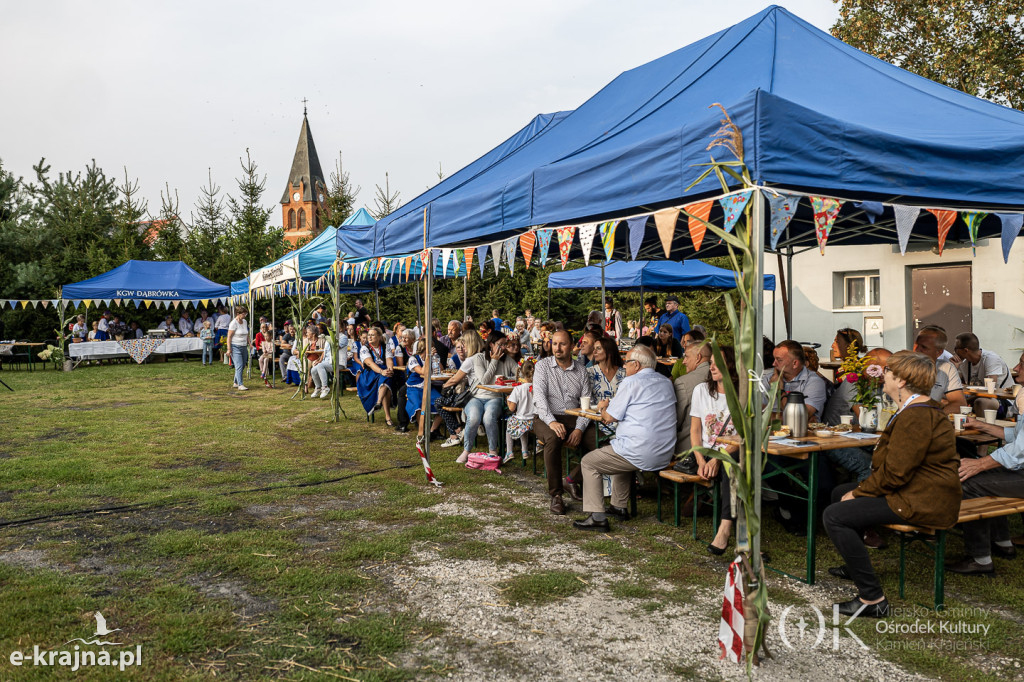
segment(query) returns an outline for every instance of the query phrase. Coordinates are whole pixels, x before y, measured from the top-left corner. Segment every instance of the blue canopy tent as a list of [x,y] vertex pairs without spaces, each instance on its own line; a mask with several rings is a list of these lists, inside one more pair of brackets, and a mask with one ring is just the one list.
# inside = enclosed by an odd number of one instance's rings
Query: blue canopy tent
[[228,286],[210,281],[181,261],[147,261],[129,260],[117,268],[83,281],[62,286],[61,300],[106,299],[161,300],[178,301],[202,301],[208,299],[226,299],[231,293]]
[[[598,265],[551,273],[548,278],[548,289],[575,289],[603,287],[615,291],[676,291],[692,288],[721,289],[732,289],[736,287],[735,271],[713,266],[696,259],[681,262],[667,261],[611,261],[606,266]],[[775,275],[764,275],[764,290],[775,291]]]

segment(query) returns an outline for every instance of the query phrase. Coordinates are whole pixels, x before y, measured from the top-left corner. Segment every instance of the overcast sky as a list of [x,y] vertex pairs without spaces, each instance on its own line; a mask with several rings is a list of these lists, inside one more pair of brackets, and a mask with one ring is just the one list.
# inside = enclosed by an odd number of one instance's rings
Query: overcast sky
[[[231,193],[247,147],[268,179],[265,200],[275,222],[301,123],[303,97],[308,98],[309,119],[325,176],[329,176],[341,151],[354,184],[362,186],[358,204],[373,208],[374,184],[384,184],[385,171],[405,202],[436,182],[438,163],[448,175],[499,143],[539,113],[573,109],[623,71],[659,57],[760,11],[767,4],[750,0],[653,0],[649,1],[521,0],[515,3],[469,1],[305,2],[41,0],[5,5],[0,31],[5,101],[0,110],[0,157],[6,170],[32,180],[32,166],[45,156],[53,171],[80,170],[94,158],[108,175],[137,177],[152,214],[158,213],[165,183],[179,192],[182,215],[187,217],[211,168],[215,182]],[[783,6],[826,31],[839,16],[832,0],[792,0]]]

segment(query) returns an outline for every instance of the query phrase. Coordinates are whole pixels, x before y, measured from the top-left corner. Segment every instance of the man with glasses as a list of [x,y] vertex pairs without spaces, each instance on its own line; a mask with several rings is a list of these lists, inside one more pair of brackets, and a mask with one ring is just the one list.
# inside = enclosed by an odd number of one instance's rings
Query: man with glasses
[[689,412],[693,393],[696,386],[707,381],[710,373],[711,346],[706,341],[704,335],[692,329],[685,338],[688,338],[683,355],[683,361],[687,372],[674,380],[673,385],[676,398],[676,416],[677,420],[676,441],[676,453],[683,453],[691,448],[690,430],[691,421]]
[[960,375],[956,367],[950,362],[940,358],[948,340],[945,332],[935,327],[925,327],[918,334],[914,344],[913,350],[929,357],[936,363],[936,379],[930,395],[931,399],[939,402],[946,413],[958,413],[960,407],[967,404]]
[[[583,483],[583,511],[590,516],[572,523],[575,529],[602,532],[609,532],[608,512],[622,520],[628,520],[628,498],[630,477],[637,471],[658,471],[667,467],[676,449],[675,424],[663,418],[664,412],[674,406],[675,396],[671,382],[655,372],[656,358],[651,350],[644,345],[630,350],[625,363],[626,374],[612,400],[602,411],[602,423],[618,422],[615,436],[608,445],[589,452],[582,458],[581,467]],[[604,508],[603,475],[610,475],[612,482],[610,510]]]

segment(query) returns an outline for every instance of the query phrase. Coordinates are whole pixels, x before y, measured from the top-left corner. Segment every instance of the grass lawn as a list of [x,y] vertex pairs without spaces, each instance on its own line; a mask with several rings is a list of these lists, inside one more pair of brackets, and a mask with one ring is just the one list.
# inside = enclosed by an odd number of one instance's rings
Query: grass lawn
[[[615,525],[609,536],[573,531],[568,518],[548,514],[542,479],[515,464],[501,476],[455,466],[453,451],[434,448],[433,464],[444,488],[428,487],[414,447],[414,438],[366,421],[353,393],[342,398],[349,418],[331,424],[327,402],[291,400],[287,390],[232,391],[227,368],[174,361],[149,365],[83,367],[69,374],[49,371],[0,373],[16,392],[0,392],[0,679],[110,679],[107,669],[12,666],[8,657],[13,650],[58,649],[74,638],[92,639],[94,612],[101,610],[119,643],[143,648],[143,662],[130,671],[135,679],[337,679],[382,680],[445,678],[533,679],[541,674],[533,655],[551,648],[551,658],[566,657],[593,634],[589,620],[558,634],[554,629],[584,610],[622,620],[618,635],[605,640],[603,657],[587,660],[592,679],[611,678],[593,665],[624,675],[635,657],[663,676],[737,677],[742,671],[717,664],[716,635],[726,560],[709,556],[687,529],[655,522],[652,489],[642,490],[639,519]],[[874,622],[856,622],[850,627],[869,646],[871,659],[930,677],[959,680],[1020,679],[1024,596],[1021,560],[998,561],[996,580],[947,575],[947,608],[977,608],[968,621],[989,626],[988,635],[961,638],[983,640],[987,650],[936,644],[936,634],[878,634]],[[818,585],[809,587],[770,574],[774,616],[791,606],[808,613],[854,594],[850,586],[826,575],[839,560],[824,534],[818,541]],[[896,547],[872,555],[893,604],[906,607],[929,599],[930,570],[920,561],[910,573],[908,601],[896,599]],[[805,545],[768,520],[765,545],[774,566],[799,573]],[[768,641],[777,658],[762,671],[786,680],[791,656],[773,627]],[[654,638],[660,630],[684,633],[664,643]],[[961,551],[960,540],[951,539],[950,554]],[[914,613],[891,622],[913,624]]]

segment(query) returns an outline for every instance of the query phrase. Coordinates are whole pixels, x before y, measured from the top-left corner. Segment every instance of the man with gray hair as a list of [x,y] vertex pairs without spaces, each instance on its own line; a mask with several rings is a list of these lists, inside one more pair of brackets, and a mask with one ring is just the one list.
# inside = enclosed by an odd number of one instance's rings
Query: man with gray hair
[[[614,437],[609,444],[585,454],[581,464],[583,483],[583,511],[590,514],[587,518],[573,523],[575,529],[604,532],[610,531],[607,516],[608,512],[622,520],[628,520],[628,498],[630,477],[637,471],[658,471],[668,466],[676,448],[676,422],[665,418],[665,413],[671,414],[675,406],[675,393],[671,381],[654,371],[657,361],[654,352],[646,346],[636,346],[628,353],[625,363],[626,375],[608,406],[602,410],[602,423],[618,422]],[[611,509],[605,510],[602,475],[609,475],[612,481]]]
[[693,392],[697,385],[707,381],[710,371],[711,347],[702,334],[692,329],[683,337],[691,339],[684,346],[683,361],[687,371],[673,381],[676,398],[676,416],[677,424],[676,453],[686,452],[691,446],[690,428],[691,422],[689,411]]
[[925,326],[918,334],[914,343],[913,350],[924,354],[932,359],[936,364],[936,378],[930,396],[932,400],[939,402],[946,413],[958,413],[960,407],[967,404],[960,375],[955,366],[950,362],[940,358],[947,342],[947,335],[942,329],[935,326]]
[[[962,383],[966,386],[983,386],[987,378],[994,379],[996,389],[1013,387],[1013,379],[1007,363],[994,352],[982,349],[978,337],[969,331],[957,335],[954,347],[955,354],[960,359],[959,372]],[[975,414],[983,415],[985,410],[990,409],[999,410],[1001,416],[1005,415],[1010,402],[984,397],[977,397],[972,402]]]

